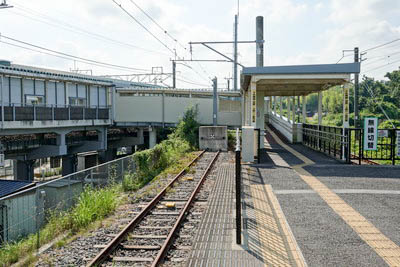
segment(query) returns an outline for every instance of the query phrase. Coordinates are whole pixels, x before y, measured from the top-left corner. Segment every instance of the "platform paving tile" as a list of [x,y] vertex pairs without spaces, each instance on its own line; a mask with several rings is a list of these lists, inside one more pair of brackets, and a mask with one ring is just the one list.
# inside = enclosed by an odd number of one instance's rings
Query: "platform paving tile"
[[[265,206],[255,206],[253,202],[255,191],[251,192],[251,185],[250,178],[253,181],[262,181],[258,175],[251,177],[243,171],[243,207],[242,212],[243,216],[242,225],[242,245],[235,245],[235,202],[234,187],[235,183],[234,179],[235,171],[234,165],[229,163],[224,163],[218,169],[216,181],[214,188],[208,199],[208,207],[204,214],[188,261],[186,266],[298,266],[294,257],[290,256],[292,253],[290,246],[286,239],[278,222],[273,220],[265,221],[264,211],[256,210],[265,208]],[[260,241],[267,232],[266,226],[273,225],[278,228],[274,229],[274,237],[282,236],[281,238],[271,239],[272,243],[267,248],[265,240]],[[266,198],[266,192],[257,192],[259,198]],[[280,253],[286,254],[285,257],[276,256]],[[277,221],[278,219],[274,212]]]

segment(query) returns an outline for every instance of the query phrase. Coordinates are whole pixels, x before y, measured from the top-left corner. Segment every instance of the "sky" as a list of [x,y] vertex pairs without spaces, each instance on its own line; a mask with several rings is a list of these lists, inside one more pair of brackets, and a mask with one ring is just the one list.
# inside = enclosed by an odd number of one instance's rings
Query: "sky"
[[[205,41],[233,41],[234,15],[239,13],[238,39],[244,41],[255,41],[255,22],[257,16],[264,16],[264,66],[312,64],[345,63],[354,61],[354,52],[342,50],[352,50],[357,46],[364,52],[361,73],[381,81],[387,72],[399,69],[400,63],[400,0],[218,0],[71,0],[67,1],[59,0],[6,0],[14,8],[0,9],[0,59],[6,59],[18,64],[68,71],[78,69],[83,73],[91,73],[95,75],[120,75],[158,72],[161,66],[164,73],[172,73],[172,59],[225,59],[209,49],[199,45],[192,45],[191,54],[188,42]],[[212,83],[211,78],[218,77],[218,88],[227,88],[227,83],[233,72],[232,63],[220,62],[177,62],[177,88],[210,88]],[[255,44],[239,44],[239,62],[245,66],[255,66]],[[114,65],[105,67],[81,62],[65,56],[61,58],[49,55],[54,53],[27,45],[31,44],[81,58]],[[215,44],[214,48],[232,58],[233,44]],[[164,85],[172,85],[172,79],[165,76]],[[376,49],[375,47],[385,43],[390,43]]]

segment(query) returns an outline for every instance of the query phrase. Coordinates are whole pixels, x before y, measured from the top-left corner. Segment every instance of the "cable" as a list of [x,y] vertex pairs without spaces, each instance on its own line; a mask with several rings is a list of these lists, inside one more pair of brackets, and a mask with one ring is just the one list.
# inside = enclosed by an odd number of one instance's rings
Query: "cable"
[[[43,14],[34,10],[21,7],[15,6],[23,12],[29,13],[35,16],[42,17],[44,20],[39,19],[31,17],[25,14],[20,13],[13,11],[9,11],[17,15],[51,26],[64,29],[65,30],[79,34],[86,35],[97,40],[101,40],[106,41],[117,44],[123,46],[138,49],[150,53],[159,54],[168,56],[168,54],[158,51],[151,50],[134,45],[113,39],[109,37],[88,31],[84,29],[70,24]],[[53,23],[48,21],[55,21]]]
[[[175,38],[170,34],[169,34],[167,30],[163,27],[154,19],[145,11],[134,1],[132,0],[129,1],[136,6],[140,11],[156,25],[169,37],[179,45],[186,51],[187,51],[187,48],[183,45]],[[202,70],[205,75],[209,76],[209,80],[208,78],[207,81],[210,80],[211,80],[210,75],[199,62],[196,61],[197,64]],[[204,77],[198,73],[196,72],[198,75],[204,79]],[[179,56],[178,57],[179,59]]]
[[[400,51],[397,51],[389,54],[377,56],[371,57],[369,57],[365,60],[369,60],[366,62],[368,63],[362,64],[365,66],[376,63],[376,62],[392,58],[392,56],[399,54],[400,54]],[[371,61],[369,61],[371,59],[375,59]]]
[[363,51],[362,52],[362,53],[372,50],[385,46],[392,43],[396,42],[400,40],[400,38],[393,40],[389,42],[379,45],[378,45],[374,47],[372,47]]
[[105,68],[117,70],[122,71],[120,70],[127,71],[129,70],[121,69],[121,68],[108,67],[101,65],[93,63],[89,63],[84,61],[74,59],[58,55],[49,53],[42,51],[37,50],[22,46],[15,44],[10,43],[3,41],[0,40],[0,43],[6,44],[7,45],[16,47],[31,51],[35,52],[52,56],[59,58],[60,58],[71,61],[75,61],[80,62],[86,64],[97,66]]
[[200,84],[187,81],[182,79],[176,78],[176,80],[183,82],[188,84],[195,85],[207,88],[209,88],[209,85]]
[[146,12],[135,2],[132,0],[129,1],[133,4],[143,13],[155,24],[169,37],[174,41],[180,45],[183,49],[187,50],[178,40],[168,33],[168,31],[164,28],[154,19]]
[[123,8],[121,4],[118,4],[115,0],[111,0],[118,6],[130,17],[144,29],[153,37],[172,53],[175,54],[175,52],[171,49],[163,42],[157,37],[148,29],[140,22],[130,13],[124,8]]
[[[392,121],[387,114],[380,103],[378,102],[377,101],[378,105],[387,119],[392,125],[393,128],[396,128],[393,123]],[[371,96],[372,97],[375,99],[375,95],[374,95],[372,90],[370,88],[365,82],[364,85],[365,85],[368,92]]]
[[370,69],[363,72],[362,74],[364,74],[371,71],[381,68],[382,68],[389,65],[394,64],[398,62],[400,62],[400,60],[396,60],[396,61],[389,63],[388,63],[384,65],[379,66],[375,68]]
[[146,69],[135,68],[118,65],[106,63],[94,60],[82,58],[83,57],[74,56],[66,53],[60,52],[46,48],[36,45],[22,41],[3,35],[0,35],[1,38],[3,38],[19,43],[33,47],[43,50],[47,51],[64,56],[65,56],[76,59],[81,60],[92,63],[108,66],[124,69],[138,71],[150,71]]

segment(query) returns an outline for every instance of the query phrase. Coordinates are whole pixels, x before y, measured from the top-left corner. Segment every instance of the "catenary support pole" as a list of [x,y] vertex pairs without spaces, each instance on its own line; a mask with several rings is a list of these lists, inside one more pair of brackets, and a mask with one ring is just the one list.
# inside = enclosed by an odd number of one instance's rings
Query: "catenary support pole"
[[172,67],[173,79],[173,86],[172,86],[175,90],[176,86],[176,63],[173,59],[172,63]]
[[[354,75],[354,109],[355,123],[355,127],[358,128],[360,127],[359,112],[359,75],[360,74],[356,73]],[[354,62],[359,62],[359,49],[360,48],[356,47],[354,49]]]
[[237,42],[238,32],[237,34],[238,28],[238,17],[239,16],[235,15],[234,30],[234,60],[233,64],[234,74],[233,72],[234,80],[234,91],[236,91],[238,90],[238,86],[237,63]]
[[217,103],[218,99],[217,92],[217,78],[216,76],[213,80],[213,126],[217,126],[218,122],[217,121]]
[[261,16],[257,16],[256,19],[256,66],[258,67],[262,67],[264,64],[264,46],[263,42],[264,38],[263,29],[263,17]]

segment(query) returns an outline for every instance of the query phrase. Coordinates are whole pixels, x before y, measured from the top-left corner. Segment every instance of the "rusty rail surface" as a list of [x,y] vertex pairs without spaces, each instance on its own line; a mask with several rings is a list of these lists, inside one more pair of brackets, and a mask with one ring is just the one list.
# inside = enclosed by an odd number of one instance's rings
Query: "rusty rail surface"
[[163,197],[167,190],[169,188],[183,175],[186,173],[186,169],[192,165],[203,155],[205,151],[202,151],[198,156],[189,163],[186,167],[182,169],[182,171],[175,176],[172,181],[165,186],[157,196],[152,199],[149,203],[126,227],[103,249],[101,251],[87,266],[98,266],[106,260],[107,260],[110,255],[119,245],[125,238],[128,233],[140,222],[159,201]]
[[187,211],[188,211],[196,195],[200,189],[213,165],[218,157],[220,153],[221,152],[217,152],[200,179],[200,180],[196,186],[195,190],[192,193],[189,199],[186,203],[172,229],[168,235],[156,257],[154,261],[151,266],[154,267],[159,266],[162,262],[173,240],[174,235],[176,234],[179,229],[180,224],[181,224],[187,215]]

